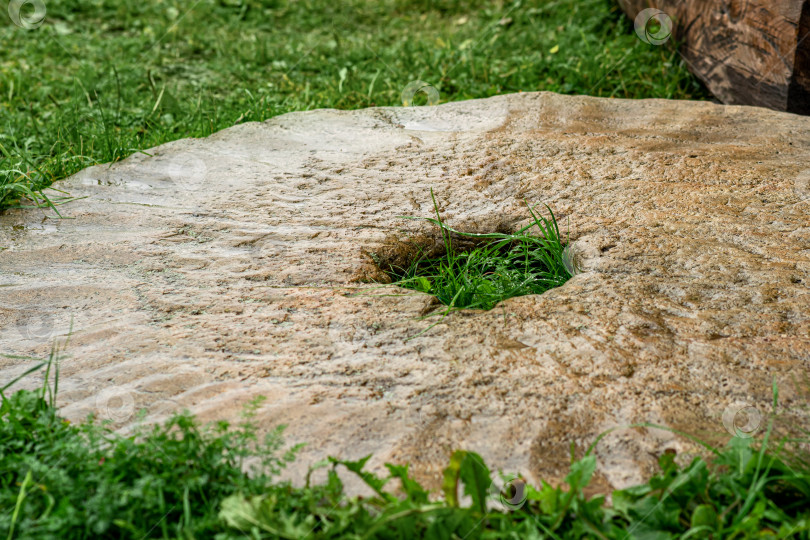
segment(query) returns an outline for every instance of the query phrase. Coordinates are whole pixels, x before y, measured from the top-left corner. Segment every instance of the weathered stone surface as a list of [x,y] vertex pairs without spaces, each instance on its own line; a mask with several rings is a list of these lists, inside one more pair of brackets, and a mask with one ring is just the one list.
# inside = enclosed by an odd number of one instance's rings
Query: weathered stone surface
[[[353,458],[374,452],[374,463],[411,461],[419,479],[435,482],[453,448],[475,449],[496,467],[554,481],[565,473],[571,440],[583,448],[605,429],[635,422],[653,422],[719,441],[728,437],[721,415],[745,404],[767,411],[772,377],[781,385],[784,406],[792,405],[791,377],[807,374],[810,349],[810,119],[762,109],[659,100],[629,101],[540,94],[512,95],[435,107],[305,112],[235,127],[203,140],[179,140],[111,166],[91,167],[60,185],[73,195],[87,197],[60,208],[71,219],[55,220],[36,210],[12,211],[0,218],[2,352],[45,356],[52,340],[74,328],[60,383],[60,401],[68,418],[79,418],[92,411],[125,427],[142,407],[154,418],[185,407],[207,419],[237,419],[241,406],[258,394],[268,398],[259,415],[263,427],[289,423],[288,441],[309,443],[292,475],[327,454]],[[481,231],[525,223],[525,201],[549,203],[579,248],[585,272],[547,294],[511,299],[489,312],[460,312],[411,341],[428,323],[417,318],[431,304],[428,296],[362,283],[375,269],[368,255],[411,233],[430,232],[423,223],[397,217],[431,214],[431,187],[449,224]],[[600,489],[641,480],[664,449],[692,450],[687,441],[667,431],[635,428],[616,431],[599,443]],[[32,364],[18,359],[1,359],[0,380],[10,380]]]

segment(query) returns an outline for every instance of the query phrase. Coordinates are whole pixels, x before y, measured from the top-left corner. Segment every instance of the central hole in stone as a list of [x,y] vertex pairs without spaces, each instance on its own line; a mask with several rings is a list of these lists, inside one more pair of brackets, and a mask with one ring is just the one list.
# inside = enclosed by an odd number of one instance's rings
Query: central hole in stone
[[418,243],[404,244],[397,261],[391,260],[381,267],[396,285],[433,295],[443,304],[455,308],[492,309],[498,302],[512,297],[541,293],[565,283],[576,271],[571,255],[562,237],[555,217],[550,208],[546,207],[548,218],[535,207],[526,206],[531,219],[529,224],[514,232],[470,233],[455,230],[442,220],[434,198],[435,217],[420,218],[433,224],[441,237],[439,243]]

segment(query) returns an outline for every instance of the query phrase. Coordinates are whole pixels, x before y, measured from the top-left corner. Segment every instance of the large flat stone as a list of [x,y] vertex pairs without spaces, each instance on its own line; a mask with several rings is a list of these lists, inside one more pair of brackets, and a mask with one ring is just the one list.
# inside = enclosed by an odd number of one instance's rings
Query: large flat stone
[[[553,481],[565,474],[571,440],[582,448],[609,427],[648,421],[719,441],[729,438],[721,415],[747,404],[766,413],[774,375],[786,408],[792,403],[791,377],[807,375],[810,350],[810,119],[761,109],[692,102],[612,100],[541,93],[511,95],[426,108],[385,108],[346,112],[327,110],[288,114],[266,122],[240,125],[201,140],[178,140],[114,165],[88,168],[60,185],[79,199],[59,209],[69,220],[45,218],[53,212],[14,210],[0,217],[0,319],[2,352],[45,357],[53,341],[74,329],[61,372],[60,399],[65,416],[76,419],[93,411],[125,428],[143,407],[153,419],[186,407],[206,419],[237,419],[242,406],[257,394],[268,397],[258,416],[263,427],[288,423],[287,440],[309,443],[291,474],[300,477],[308,464],[327,455],[355,458],[373,452],[373,464],[410,461],[418,477],[434,484],[453,448],[477,450],[495,467]],[[459,312],[413,340],[430,322],[418,318],[431,303],[426,295],[361,282],[376,272],[370,255],[411,234],[431,231],[423,222],[402,220],[399,215],[431,215],[431,187],[449,224],[481,232],[526,223],[525,201],[549,204],[578,247],[584,272],[547,294],[510,299],[489,312]],[[691,451],[689,441],[665,430],[635,428],[615,431],[598,444],[601,489],[642,480],[663,450]],[[0,380],[9,380],[31,366],[30,361],[1,359]],[[35,376],[17,386],[36,386]]]

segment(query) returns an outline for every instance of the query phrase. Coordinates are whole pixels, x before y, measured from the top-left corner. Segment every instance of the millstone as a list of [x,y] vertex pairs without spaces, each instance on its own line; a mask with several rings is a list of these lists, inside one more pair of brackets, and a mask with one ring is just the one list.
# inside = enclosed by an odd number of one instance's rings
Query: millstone
[[[150,420],[187,408],[205,420],[238,420],[243,406],[257,395],[267,396],[257,418],[264,429],[287,423],[286,441],[308,443],[289,474],[300,480],[307,466],[328,455],[354,459],[373,452],[372,470],[387,461],[410,462],[417,477],[435,487],[452,449],[477,450],[493,468],[557,482],[566,474],[571,441],[582,451],[605,429],[649,422],[721,443],[731,437],[738,411],[748,419],[736,426],[753,434],[768,411],[775,376],[784,409],[794,404],[793,379],[807,375],[810,348],[810,119],[754,108],[659,100],[630,101],[531,93],[425,107],[291,113],[265,122],[239,125],[204,139],[172,142],[110,166],[94,166],[57,185],[80,199],[59,208],[66,220],[47,218],[51,211],[13,210],[0,217],[2,352],[46,358],[53,341],[72,333],[61,368],[59,402],[66,417],[77,420],[92,412],[126,430],[144,408]],[[544,294],[509,299],[490,311],[459,311],[417,336],[438,318],[421,318],[435,308],[430,296],[373,282],[382,276],[374,260],[412,238],[434,234],[427,223],[400,217],[432,215],[431,187],[447,224],[475,233],[517,228],[527,223],[526,203],[548,203],[575,248],[581,271],[564,285]],[[662,451],[692,452],[692,443],[668,430],[633,428],[613,431],[595,447],[599,462],[597,490],[642,481]],[[0,359],[0,380],[10,380],[33,365],[33,360]],[[33,375],[16,387],[36,387]]]

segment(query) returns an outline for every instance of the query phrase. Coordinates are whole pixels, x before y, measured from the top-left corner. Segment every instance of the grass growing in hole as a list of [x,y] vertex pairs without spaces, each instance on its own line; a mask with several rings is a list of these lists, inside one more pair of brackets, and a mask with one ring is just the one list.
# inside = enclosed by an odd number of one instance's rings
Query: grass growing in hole
[[[498,233],[482,234],[460,232],[448,226],[442,221],[435,198],[431,189],[436,218],[407,218],[427,220],[439,227],[445,249],[445,255],[433,258],[421,255],[405,270],[394,269],[391,275],[396,285],[433,295],[450,310],[465,308],[492,309],[499,301],[518,296],[541,293],[565,283],[572,275],[565,261],[566,253],[555,216],[547,205],[550,218],[541,217],[532,206],[526,204],[533,221],[516,232],[509,234]],[[485,244],[468,251],[457,251],[452,245],[451,234],[483,240]]]

